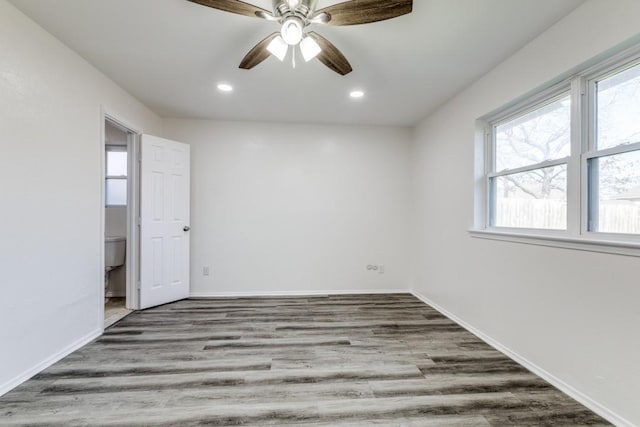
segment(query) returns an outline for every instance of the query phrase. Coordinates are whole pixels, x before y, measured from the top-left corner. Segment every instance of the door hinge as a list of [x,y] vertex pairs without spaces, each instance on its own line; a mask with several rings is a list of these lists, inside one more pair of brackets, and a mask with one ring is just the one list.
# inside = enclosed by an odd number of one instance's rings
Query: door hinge
[[136,287],[137,290],[140,290],[141,288],[141,283],[142,282],[138,281]]
[[139,216],[137,219],[137,226],[140,227],[141,225],[141,219]]

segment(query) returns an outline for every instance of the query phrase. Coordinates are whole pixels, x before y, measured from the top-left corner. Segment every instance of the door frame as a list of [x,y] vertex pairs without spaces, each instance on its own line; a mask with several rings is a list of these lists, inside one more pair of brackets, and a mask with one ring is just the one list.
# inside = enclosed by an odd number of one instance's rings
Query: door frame
[[104,332],[104,302],[105,298],[104,275],[105,221],[105,178],[106,122],[108,121],[129,133],[127,144],[128,171],[127,180],[127,234],[126,251],[127,255],[126,292],[126,307],[135,310],[139,309],[139,263],[140,249],[139,245],[140,231],[139,225],[140,171],[140,137],[143,132],[143,128],[133,125],[102,105],[100,119],[100,154],[99,158],[100,164],[100,175],[101,183],[99,239],[100,244],[99,255],[99,263],[100,269],[98,273],[100,286],[98,306],[98,316],[99,328]]

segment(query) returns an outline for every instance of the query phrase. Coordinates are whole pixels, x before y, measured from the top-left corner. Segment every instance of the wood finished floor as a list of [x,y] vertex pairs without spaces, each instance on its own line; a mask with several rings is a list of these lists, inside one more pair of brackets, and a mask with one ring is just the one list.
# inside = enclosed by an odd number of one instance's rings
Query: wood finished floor
[[0,399],[0,425],[59,426],[251,425],[324,426],[552,426],[611,425],[409,294],[390,295],[350,295],[302,298],[260,298],[187,300],[131,314],[108,330],[96,341],[75,352]]

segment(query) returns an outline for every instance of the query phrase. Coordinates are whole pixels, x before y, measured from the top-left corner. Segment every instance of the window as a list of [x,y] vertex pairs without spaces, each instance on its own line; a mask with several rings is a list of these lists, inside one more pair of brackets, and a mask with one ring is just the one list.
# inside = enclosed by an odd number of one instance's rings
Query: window
[[571,242],[585,242],[630,248],[640,248],[640,46],[632,53],[626,52],[542,91],[509,108],[479,121],[483,133],[482,144],[477,144],[482,171],[478,174],[476,228],[488,234]]
[[105,189],[105,204],[108,206],[127,206],[127,171],[128,167],[127,158],[127,146],[106,145],[105,168],[106,172]]
[[530,111],[494,125],[493,129],[494,143],[492,163],[494,172],[489,175],[489,180],[491,199],[491,210],[490,225],[498,227],[554,229],[567,229],[567,162],[570,154],[571,134],[570,107],[571,103],[569,94],[563,94],[536,106]]
[[634,65],[626,69],[616,70],[613,74],[591,82],[592,100],[594,106],[593,137],[590,142],[591,150],[586,156],[588,169],[588,231],[594,232],[613,233],[640,234],[640,65]]

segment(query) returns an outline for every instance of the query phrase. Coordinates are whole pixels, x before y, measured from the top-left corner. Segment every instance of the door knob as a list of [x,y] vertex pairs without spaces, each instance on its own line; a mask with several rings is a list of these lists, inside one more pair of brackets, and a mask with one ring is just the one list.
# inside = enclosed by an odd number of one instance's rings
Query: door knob
[[184,226],[183,229],[184,232],[186,232],[190,231],[190,227],[188,226]]

